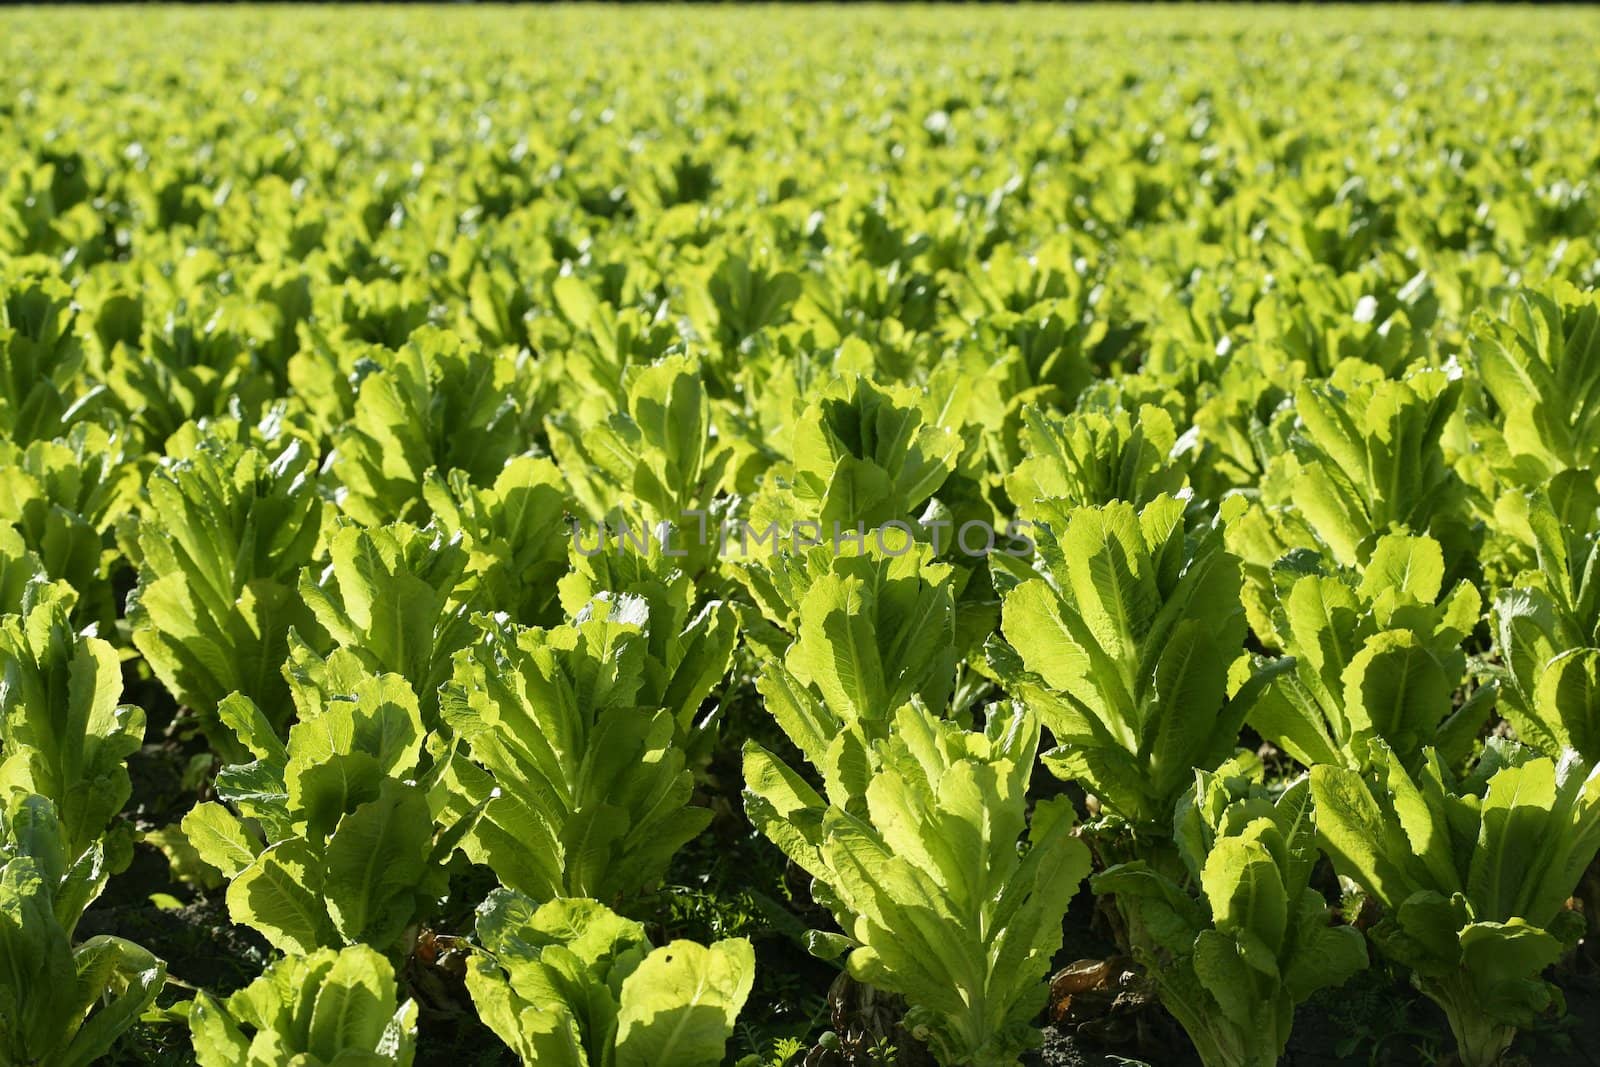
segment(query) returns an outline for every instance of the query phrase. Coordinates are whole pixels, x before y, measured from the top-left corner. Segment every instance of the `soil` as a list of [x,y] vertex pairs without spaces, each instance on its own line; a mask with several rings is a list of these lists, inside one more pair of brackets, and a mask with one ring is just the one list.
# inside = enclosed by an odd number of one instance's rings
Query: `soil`
[[[222,893],[197,893],[174,886],[170,879],[166,858],[153,846],[138,844],[130,867],[112,879],[103,895],[83,916],[76,931],[79,940],[101,934],[115,934],[147,947],[167,962],[169,978],[223,996],[256,978],[272,955],[270,947],[255,931],[229,923]],[[177,908],[163,908],[150,900],[152,893],[191,898]]]

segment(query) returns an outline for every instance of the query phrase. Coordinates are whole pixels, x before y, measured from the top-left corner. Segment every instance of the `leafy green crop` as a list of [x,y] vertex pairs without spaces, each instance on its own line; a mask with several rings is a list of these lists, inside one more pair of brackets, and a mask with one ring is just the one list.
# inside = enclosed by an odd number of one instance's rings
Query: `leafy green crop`
[[1524,290],[1508,298],[1500,309],[1476,311],[1472,321],[1472,352],[1484,389],[1499,409],[1499,425],[1520,481],[1533,486],[1566,469],[1593,469],[1600,460],[1600,445],[1591,432],[1600,399],[1600,304],[1594,296],[1565,285],[1551,295]]
[[523,456],[510,460],[488,488],[475,487],[466,472],[454,469],[446,479],[434,471],[424,481],[423,495],[436,520],[452,535],[460,534],[469,556],[457,591],[466,602],[492,606],[526,625],[559,622],[555,583],[566,573],[569,554],[567,515],[572,509],[570,493],[558,468],[546,458]]
[[735,1021],[751,991],[755,958],[748,940],[729,939],[706,946],[682,940],[652,949],[641,924],[622,918],[595,901],[579,898],[552,900],[540,906],[516,892],[497,890],[479,910],[476,933],[485,953],[475,957],[467,973],[468,989],[484,1021],[531,1067],[699,1067],[720,1062]]
[[666,707],[676,724],[678,741],[695,748],[694,735],[709,723],[696,716],[728,671],[740,636],[734,608],[724,600],[703,598],[699,587],[685,568],[687,559],[657,540],[643,553],[629,545],[611,542],[600,552],[575,545],[570,557],[570,569],[558,582],[559,602],[572,619],[614,617],[634,621],[643,631],[646,640],[639,703]]
[[0,993],[0,1064],[7,1066],[86,1067],[105,1055],[118,1037],[154,1001],[165,980],[166,966],[148,951],[122,938],[101,935],[75,945],[71,936],[84,910],[104,889],[107,876],[104,853],[98,841],[78,852],[48,799],[35,795],[14,802],[0,820]]
[[[438,528],[397,523],[368,530],[348,523],[333,530],[328,537],[328,566],[318,575],[307,569],[301,573],[297,593],[336,647],[377,673],[394,673],[411,682],[431,725],[437,702],[437,689],[449,675],[450,657],[473,638],[468,606],[456,594],[469,558],[460,533],[448,536]],[[291,638],[291,650],[296,658],[314,658],[308,644]]]
[[1431,534],[1454,551],[1461,538],[1463,485],[1446,461],[1439,443],[1461,393],[1459,369],[1418,368],[1398,380],[1386,378],[1370,364],[1349,361],[1339,364],[1326,382],[1304,382],[1295,393],[1296,428],[1290,435],[1290,446],[1264,475],[1263,496],[1280,505],[1293,505],[1291,515],[1303,522],[1315,539],[1341,564],[1366,563],[1380,535],[1396,530]]
[[[287,654],[290,629],[313,633],[314,620],[294,588],[300,570],[311,563],[319,544],[323,504],[315,491],[315,458],[303,440],[288,440],[274,453],[208,437],[187,457],[171,461],[151,473],[133,530],[140,557],[140,583],[126,608],[136,646],[173,696],[209,720],[218,702],[235,691],[276,712],[287,704],[288,691],[281,668]],[[213,723],[213,744],[226,753],[233,739]]]
[[1455,780],[1432,752],[1414,778],[1390,751],[1368,776],[1334,766],[1313,767],[1311,780],[1320,833],[1339,872],[1359,884],[1383,909],[1384,917],[1371,934],[1379,950],[1411,970],[1418,988],[1445,1009],[1464,1064],[1481,1067],[1498,1063],[1520,1026],[1526,1026],[1559,995],[1540,975],[1583,933],[1583,920],[1566,905],[1583,872],[1600,850],[1600,774],[1571,752],[1556,761],[1515,748],[1493,747],[1469,779]]
[[1109,813],[1162,837],[1173,806],[1197,768],[1214,767],[1231,755],[1248,700],[1229,693],[1229,665],[1242,654],[1245,630],[1238,561],[1225,551],[1219,526],[1187,531],[1182,500],[1161,495],[1139,510],[1124,502],[1089,508],[1034,503],[1044,524],[1039,540],[1044,572],[1007,591],[1001,628],[1008,645],[990,644],[990,663],[1048,727],[1058,747],[1044,754],[1045,763],[1060,777],[1081,781]]
[[140,479],[131,465],[125,434],[90,422],[74,426],[65,437],[35,441],[27,446],[0,440],[0,521],[14,524],[51,579],[69,584],[77,593],[75,615],[84,623],[93,623],[109,631],[117,615],[110,570],[115,555],[110,546],[112,528],[130,508]]
[[1449,761],[1466,756],[1488,711],[1483,690],[1457,709],[1451,699],[1467,667],[1461,644],[1477,623],[1481,603],[1475,588],[1463,581],[1440,600],[1444,563],[1440,546],[1429,538],[1388,533],[1379,539],[1357,582],[1351,573],[1308,574],[1285,567],[1276,577],[1285,591],[1275,609],[1288,658],[1266,669],[1272,674],[1249,712],[1249,725],[1301,763],[1363,766],[1369,741],[1381,738],[1410,765],[1425,745],[1437,747]]
[[1287,1044],[1295,1007],[1319,988],[1339,985],[1368,964],[1362,934],[1348,926],[1329,926],[1329,908],[1321,893],[1309,885],[1317,854],[1309,782],[1299,778],[1274,797],[1261,785],[1261,767],[1242,758],[1223,765],[1217,772],[1197,771],[1195,787],[1179,801],[1172,828],[1183,866],[1169,873],[1140,860],[1118,865],[1094,877],[1094,892],[1113,895],[1134,948],[1153,977],[1165,1005],[1185,1027],[1207,1067],[1265,1067],[1278,1063]]
[[832,788],[825,799],[766,750],[751,742],[745,749],[746,811],[758,828],[815,879],[813,894],[833,911],[844,934],[813,933],[811,951],[831,956],[847,953],[845,966],[856,979],[905,995],[912,1007],[906,1022],[947,1064],[1008,1065],[1037,1039],[1028,1022],[1044,1003],[1043,974],[1061,939],[1061,919],[1088,870],[1088,849],[1073,837],[1070,805],[1062,798],[1040,803],[1026,813],[1026,786],[1038,743],[1038,721],[1027,711],[996,706],[983,734],[934,718],[918,700],[900,707],[888,738],[856,746],[867,782],[861,804],[853,794]]
[[213,801],[196,806],[183,820],[184,833],[201,858],[230,880],[227,901],[230,914],[285,952],[307,954],[317,947],[367,943],[387,951],[446,889],[444,865],[459,838],[459,832],[436,835],[426,786],[416,780],[423,757],[424,730],[417,698],[401,676],[368,674],[353,653],[338,651],[313,672],[292,675],[297,720],[284,744],[260,710],[242,695],[230,696],[218,712],[255,761],[224,768],[217,777],[217,795],[235,811]]
[[391,963],[372,949],[358,945],[335,950],[324,948],[305,955],[287,956],[270,965],[259,978],[221,1003],[203,992],[196,996],[188,1015],[196,1058],[201,1067],[256,1067],[290,1062],[308,1067],[353,1063],[410,1066],[415,1053],[417,1003],[408,999],[396,1008],[397,986]]
[[71,289],[57,278],[45,277],[9,279],[4,302],[0,306],[0,392],[0,428],[9,440],[22,445],[59,436],[68,427],[67,412],[77,400],[74,395],[81,383],[82,347],[72,330]]
[[[1445,1024],[1410,982],[1444,1005],[1468,1060],[1545,1063],[1589,1020],[1562,1017],[1600,942],[1590,767],[1600,761],[1600,70],[1600,16],[1586,9],[1170,9],[1154,20],[1111,8],[450,6],[187,9],[183,7],[0,9],[0,821],[5,822],[0,1062],[484,1063],[505,1058],[589,1067],[1013,1065],[1061,1046],[1143,1063],[1181,1059],[1173,1015],[1207,1064],[1434,1056]],[[1358,1047],[1304,1047],[1349,1023]]]
[[697,363],[682,356],[671,356],[634,371],[627,377],[625,408],[604,420],[581,428],[563,414],[552,415],[548,423],[551,446],[563,468],[572,473],[574,492],[591,520],[632,525],[635,535],[664,522],[680,528],[678,551],[697,550],[703,566],[704,546],[684,528],[695,524],[691,514],[708,512],[729,456],[711,433],[711,409]]
[[1494,606],[1496,642],[1504,661],[1505,716],[1516,726],[1519,738],[1552,756],[1572,747],[1589,759],[1600,759],[1600,599],[1595,532],[1600,519],[1600,490],[1586,471],[1558,473],[1546,486],[1525,494],[1508,494],[1504,511],[1511,540],[1531,542],[1535,566],[1518,577],[1518,587],[1503,591]]
[[[17,796],[39,795],[48,799],[59,815],[69,855],[81,855],[102,837],[133,791],[125,760],[143,743],[145,716],[139,708],[118,703],[122,686],[115,648],[90,633],[74,632],[71,621],[74,594],[59,584],[36,582],[26,587],[19,614],[0,618],[0,787],[5,794],[0,803],[9,806]],[[126,855],[112,857],[118,867],[125,865]]]
[[423,516],[423,477],[429,470],[462,471],[478,485],[491,485],[507,461],[520,450],[521,429],[517,404],[519,368],[514,356],[487,358],[466,348],[452,333],[425,329],[412,334],[407,344],[362,375],[349,421],[334,434],[330,472],[339,485],[342,511],[363,525],[374,526]]
[[671,709],[641,705],[648,656],[643,601],[623,599],[608,613],[547,631],[494,625],[482,641],[457,655],[454,674],[442,695],[444,719],[461,743],[464,756],[450,764],[445,777],[451,810],[481,807],[483,815],[462,841],[468,856],[489,866],[505,885],[540,899],[564,895],[609,900],[658,881],[675,851],[705,827],[711,812],[689,805],[694,783],[682,749],[674,744],[679,725]]
[[1134,414],[1121,410],[1108,413],[1085,411],[1060,419],[1037,407],[1024,408],[1021,441],[1024,458],[1005,477],[1006,491],[1025,515],[1034,501],[1049,500],[1069,505],[1103,505],[1119,499],[1141,506],[1160,495],[1173,495],[1183,488],[1186,475],[1184,460],[1177,454],[1177,437],[1171,416],[1159,407],[1145,405]]

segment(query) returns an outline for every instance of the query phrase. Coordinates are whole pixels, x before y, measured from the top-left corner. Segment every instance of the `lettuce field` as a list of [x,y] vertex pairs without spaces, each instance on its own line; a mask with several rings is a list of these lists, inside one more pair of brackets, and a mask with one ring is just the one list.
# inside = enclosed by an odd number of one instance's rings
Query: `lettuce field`
[[1600,27],[1600,12],[1530,8],[248,8],[0,11],[0,1067],[525,1064],[541,1067],[1201,1067],[1600,1064]]

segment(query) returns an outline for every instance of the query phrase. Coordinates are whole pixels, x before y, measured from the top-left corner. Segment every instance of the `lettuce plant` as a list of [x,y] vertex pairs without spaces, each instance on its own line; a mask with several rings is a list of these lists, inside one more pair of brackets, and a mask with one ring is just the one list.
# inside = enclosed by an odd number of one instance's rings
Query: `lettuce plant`
[[1458,554],[1464,486],[1447,462],[1440,443],[1446,424],[1455,411],[1462,389],[1460,369],[1417,368],[1398,380],[1385,378],[1377,367],[1346,360],[1327,381],[1306,381],[1295,391],[1296,430],[1276,470],[1267,472],[1262,494],[1291,503],[1338,563],[1349,567],[1366,561],[1379,535],[1398,529],[1431,534],[1447,546],[1452,564]]
[[[1379,295],[1371,291],[1383,285],[1356,271],[1346,273],[1319,261],[1265,289],[1255,305],[1249,354],[1277,384],[1293,388],[1301,379],[1329,377],[1346,358],[1378,367],[1387,375],[1397,376],[1407,364],[1425,355],[1429,334],[1412,326],[1427,315],[1416,300],[1405,300],[1407,292]],[[1344,255],[1360,245],[1342,239],[1335,222],[1312,240],[1325,241]],[[1358,315],[1364,297],[1367,308]]]
[[[731,455],[712,430],[713,407],[707,395],[698,361],[674,354],[626,374],[626,406],[607,418],[584,422],[562,411],[546,419],[551,448],[589,522],[606,524],[614,534],[625,525],[632,537],[667,537],[675,551],[686,553],[685,570],[696,575],[714,559],[715,538],[700,538],[698,527],[717,507],[716,495]],[[600,531],[580,531],[598,537]]]
[[784,485],[767,490],[752,507],[752,521],[758,528],[773,520],[786,529],[801,521],[818,523],[823,539],[832,539],[835,522],[846,531],[911,520],[956,470],[966,445],[959,433],[938,421],[939,411],[927,411],[926,395],[909,386],[881,385],[851,373],[817,386],[804,407],[789,414],[789,464],[780,469]]
[[630,368],[648,365],[683,348],[681,333],[653,300],[654,272],[637,259],[609,264],[602,277],[589,279],[565,272],[550,280],[549,313],[537,319],[536,349],[548,360],[553,379],[565,385],[563,401],[574,404],[578,412],[577,423],[586,423],[591,412],[604,417],[612,411],[626,409]]
[[1089,410],[1059,417],[1034,404],[1022,409],[1021,452],[1024,457],[1004,475],[1006,492],[1023,516],[1031,517],[1030,505],[1037,500],[1051,500],[1074,506],[1102,505],[1118,499],[1140,506],[1160,495],[1180,492],[1187,479],[1187,459],[1179,454],[1177,434],[1171,415],[1162,408],[1144,404],[1134,414],[1120,408],[1106,412]]
[[454,470],[446,477],[432,470],[423,481],[423,496],[434,516],[434,522],[450,535],[460,535],[468,556],[457,592],[463,601],[508,614],[514,621],[526,625],[549,625],[561,621],[555,583],[566,572],[572,538],[567,516],[575,509],[566,479],[548,458],[521,455],[510,460],[488,488],[475,486],[465,471]]
[[[321,440],[328,441],[351,420],[362,377],[361,373],[380,363],[388,353],[384,346],[340,336],[343,329],[329,319],[300,324],[299,349],[286,360],[285,374],[292,394],[291,409],[298,424],[303,424]],[[326,289],[318,289],[315,294],[326,301]]]
[[991,316],[1007,313],[1020,317],[1029,310],[1043,310],[1069,320],[1081,318],[1088,309],[1088,286],[1081,265],[1073,262],[1074,248],[1060,238],[1043,240],[1037,252],[1025,253],[1014,247],[1004,245],[987,258],[974,255],[949,281],[955,313],[966,322],[980,322]]
[[[170,272],[147,270],[142,275],[136,298],[141,310],[129,325],[131,338],[117,340],[105,354],[102,367],[108,404],[146,451],[163,451],[169,438],[189,423],[237,413],[254,422],[278,389],[269,368],[257,356],[271,339],[274,325],[246,312],[239,297],[214,291],[218,279],[228,268],[215,252],[187,256]],[[166,306],[166,314],[145,314],[157,306]]]
[[[745,624],[762,646],[780,654],[805,629],[843,631],[849,606],[872,621],[862,625],[862,637],[850,642],[855,645],[882,632],[880,659],[885,671],[913,673],[913,688],[922,684],[930,665],[914,662],[922,650],[950,642],[953,631],[956,582],[951,565],[936,561],[928,544],[916,544],[900,530],[889,528],[881,539],[871,534],[859,544],[852,541],[806,545],[768,555],[729,559],[727,567],[771,629],[750,618]],[[823,636],[816,632],[810,643],[816,646]]]
[[551,629],[522,628],[485,617],[485,636],[456,656],[453,676],[441,692],[443,719],[460,744],[445,779],[448,810],[462,814],[481,806],[482,816],[461,841],[466,856],[491,868],[503,884],[542,900],[554,896],[587,896],[609,901],[660,880],[673,854],[702,830],[712,817],[709,809],[689,805],[694,785],[671,709],[641,704],[649,652],[643,602],[623,598],[616,610]]
[[[349,524],[337,525],[329,537],[327,566],[317,575],[309,568],[301,573],[298,591],[322,631],[330,637],[334,645],[360,660],[372,673],[397,673],[409,681],[421,701],[426,722],[433,724],[438,688],[450,673],[450,657],[475,636],[468,605],[459,598],[458,587],[469,559],[460,534],[448,534],[435,526],[420,528],[404,523],[369,529]],[[310,645],[291,637],[291,650],[303,657]]]
[[163,461],[151,475],[131,530],[139,553],[139,585],[128,600],[133,642],[177,701],[197,711],[217,747],[233,757],[233,736],[215,721],[215,706],[235,691],[274,711],[287,705],[288,690],[281,672],[291,627],[310,633],[315,623],[295,587],[299,570],[310,564],[319,544],[323,506],[315,484],[316,458],[302,439],[289,439],[276,449],[258,449],[218,438],[203,438],[188,456]]
[[866,747],[892,732],[895,710],[916,696],[934,707],[949,702],[956,665],[952,567],[934,562],[927,546],[910,546],[898,556],[871,549],[864,553],[835,555],[821,547],[801,556],[777,556],[767,565],[755,564],[743,571],[766,610],[794,628],[796,636],[779,650],[759,647],[757,687],[769,713],[827,785],[828,796],[840,805],[864,792],[872,770]]
[[1242,653],[1246,627],[1240,600],[1240,563],[1224,549],[1220,525],[1186,530],[1184,501],[1161,495],[1140,509],[1119,501],[1100,507],[1055,507],[1037,501],[1043,527],[1036,531],[1044,570],[1005,593],[1001,627],[1006,643],[990,642],[990,662],[1011,693],[1029,706],[1052,734],[1057,746],[1042,757],[1057,776],[1081,782],[1108,814],[1159,841],[1168,836],[1172,807],[1192,780],[1193,769],[1216,767],[1231,755],[1250,699],[1243,691],[1230,697],[1229,669]]
[[20,533],[11,525],[0,522],[0,616],[20,614],[25,593],[29,585],[38,580],[47,580],[38,556],[29,550]]
[[745,807],[753,824],[814,878],[813,896],[831,910],[844,933],[814,933],[809,944],[819,956],[845,955],[845,967],[856,980],[905,996],[912,1007],[905,1023],[945,1064],[1008,1067],[1039,1037],[1030,1022],[1046,1002],[1045,974],[1062,939],[1062,918],[1089,868],[1089,850],[1072,835],[1073,809],[1065,797],[1038,802],[1029,819],[1026,791],[1038,746],[1037,718],[1019,706],[995,705],[981,734],[936,718],[916,699],[899,708],[885,737],[855,744],[867,782],[859,798],[837,787],[820,796],[801,776],[753,741],[745,744]]
[[0,438],[25,446],[33,441],[55,439],[67,431],[67,414],[85,380],[81,376],[84,359],[83,348],[73,328],[75,314],[70,286],[51,276],[26,276],[0,279]]
[[192,1043],[198,1067],[272,1067],[290,1062],[298,1067],[333,1067],[346,1064],[408,1066],[413,1063],[418,1005],[410,998],[397,1005],[398,991],[393,966],[379,953],[361,944],[337,949],[326,948],[278,959],[250,984],[221,1001],[199,991],[187,1011]]
[[1214,772],[1196,771],[1194,788],[1177,803],[1173,831],[1182,865],[1170,872],[1141,860],[1115,865],[1091,880],[1095,893],[1113,895],[1135,955],[1153,981],[1164,1004],[1185,1028],[1206,1067],[1269,1067],[1279,1062],[1289,1039],[1295,1007],[1318,989],[1337,986],[1368,965],[1362,933],[1348,926],[1330,926],[1327,902],[1308,882],[1318,856],[1308,780],[1302,777],[1274,796],[1262,784],[1260,762],[1240,758]]
[[642,925],[616,915],[597,901],[579,898],[557,899],[538,905],[523,894],[496,889],[479,909],[476,930],[481,949],[468,965],[467,987],[481,1019],[530,1067],[704,1067],[722,1062],[735,1022],[753,986],[755,959],[747,939],[727,939],[708,946],[682,940],[652,949]]
[[734,607],[720,599],[701,600],[696,583],[682,567],[683,558],[667,554],[660,542],[652,542],[646,553],[612,543],[599,553],[575,548],[570,554],[571,570],[558,580],[559,603],[571,618],[625,616],[637,620],[644,632],[646,644],[639,704],[663,706],[672,714],[680,741],[687,743],[701,734],[697,713],[730,669],[739,634]]
[[970,333],[974,348],[990,371],[1000,369],[1006,402],[1029,399],[1070,412],[1082,392],[1095,380],[1093,356],[1110,335],[1108,324],[1094,313],[1085,276],[1063,263],[1060,246],[1048,241],[1043,256],[1018,257],[1004,246],[988,259],[971,258],[972,273],[951,274],[946,282],[958,307],[954,310]]
[[99,841],[77,852],[48,799],[35,795],[14,799],[9,810],[0,810],[0,1006],[0,1067],[88,1067],[109,1052],[116,1039],[152,1004],[165,982],[165,964],[137,945],[118,937],[97,936],[74,946],[71,936],[84,909],[100,895],[108,875]]
[[471,351],[452,333],[424,326],[396,351],[383,353],[379,365],[361,379],[351,419],[334,433],[330,472],[337,481],[341,510],[362,525],[374,527],[397,521],[424,520],[423,481],[428,469],[464,471],[474,484],[487,487],[499,474],[507,461],[526,447],[516,387],[523,372],[518,356]]
[[741,255],[729,253],[715,267],[696,272],[685,292],[690,319],[702,339],[731,355],[741,343],[767,327],[781,324],[788,316],[790,307],[800,295],[802,287],[799,277],[768,262],[752,263]]
[[[430,366],[442,356],[447,359],[458,350],[443,330],[426,329],[431,319],[427,287],[414,275],[391,277],[344,277],[336,284],[320,284],[313,292],[312,319],[335,346],[362,344],[393,351],[414,343],[418,351],[405,359],[420,360],[435,380],[463,372],[463,368]],[[372,226],[371,213],[380,215],[395,206],[396,188],[377,189],[356,201],[356,210],[362,217],[356,225],[364,228]],[[381,365],[386,361],[382,355],[374,354],[374,362]],[[444,414],[444,410],[432,409],[429,414]],[[427,385],[420,378],[409,384]],[[456,383],[446,385],[444,391],[450,391]]]
[[1503,710],[1521,740],[1554,757],[1566,748],[1575,749],[1587,759],[1600,761],[1600,546],[1595,535],[1600,524],[1600,494],[1589,471],[1562,471],[1537,491],[1508,496],[1498,512],[1508,518],[1507,529],[1520,530],[1534,549],[1535,566],[1517,577],[1515,587],[1503,591],[1493,605],[1496,643],[1503,662]]
[[1388,957],[1410,969],[1416,987],[1444,1010],[1465,1067],[1490,1067],[1499,1062],[1519,1029],[1560,999],[1559,991],[1542,979],[1542,972],[1584,933],[1583,916],[1566,905],[1585,870],[1600,852],[1600,772],[1570,751],[1556,761],[1520,747],[1493,745],[1469,778],[1455,780],[1436,754],[1429,751],[1418,773],[1409,773],[1395,754],[1378,744],[1379,759],[1367,773],[1329,765],[1314,767],[1310,774],[1319,834],[1340,875],[1355,882],[1382,910],[1383,917],[1371,931],[1372,942]]
[[[140,708],[117,703],[122,692],[122,676],[115,648],[91,632],[75,632],[71,619],[74,596],[60,584],[35,581],[26,587],[20,613],[0,618],[0,792],[6,795],[37,794],[48,798],[58,813],[70,855],[79,855],[100,839],[133,791],[125,760],[144,742],[145,716]],[[119,852],[113,856],[114,866],[124,866],[128,856]]]
[[445,866],[466,824],[436,835],[427,782],[417,780],[423,769],[424,730],[417,696],[403,677],[368,673],[354,654],[340,649],[326,660],[290,666],[297,715],[284,743],[264,714],[245,697],[231,696],[218,711],[255,761],[223,768],[216,780],[217,802],[201,803],[183,818],[182,831],[201,859],[228,878],[227,903],[233,921],[252,927],[282,952],[306,954],[317,948],[364,942],[385,951],[402,943],[413,924],[447,889]]
[[461,324],[457,329],[464,333],[475,333],[483,344],[490,347],[508,346],[517,349],[539,350],[537,345],[539,312],[534,295],[518,276],[522,264],[497,250],[481,256],[483,261],[476,265],[468,285],[467,298],[460,314]]
[[1267,666],[1270,676],[1249,712],[1249,723],[1266,739],[1306,766],[1321,763],[1358,767],[1365,763],[1367,742],[1380,737],[1409,763],[1429,744],[1454,761],[1465,757],[1488,711],[1483,688],[1476,698],[1455,709],[1451,699],[1467,668],[1462,643],[1478,621],[1481,603],[1475,588],[1463,580],[1441,599],[1444,559],[1437,542],[1425,537],[1389,533],[1379,538],[1367,565],[1360,572],[1302,573],[1280,566],[1278,578],[1285,590],[1275,609],[1288,659]]
[[1593,430],[1600,421],[1600,299],[1563,282],[1547,293],[1522,288],[1507,296],[1498,309],[1481,308],[1472,315],[1469,345],[1482,386],[1497,407],[1498,423],[1512,462],[1510,474],[1523,484],[1534,487],[1562,470],[1594,468],[1600,461],[1600,445]]
[[8,169],[8,192],[0,204],[0,248],[8,254],[61,256],[74,261],[81,255],[97,256],[104,247],[104,219],[87,198],[87,185],[77,171],[81,166],[81,155],[64,153],[49,161],[25,161]]
[[51,579],[69,583],[78,594],[74,615],[84,624],[96,624],[109,634],[118,614],[111,573],[116,557],[112,550],[110,532],[131,507],[140,484],[125,432],[91,423],[78,423],[62,438],[34,441],[25,448],[0,439],[0,521],[14,524]]
[[951,648],[955,634],[952,570],[947,564],[934,563],[925,546],[914,546],[897,557],[876,551],[832,557],[826,572],[814,576],[797,602],[797,632],[782,662],[784,672],[822,697],[825,707],[848,723],[867,724],[868,737],[882,730],[897,708],[915,695],[936,703],[945,699],[953,667]]

